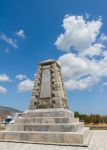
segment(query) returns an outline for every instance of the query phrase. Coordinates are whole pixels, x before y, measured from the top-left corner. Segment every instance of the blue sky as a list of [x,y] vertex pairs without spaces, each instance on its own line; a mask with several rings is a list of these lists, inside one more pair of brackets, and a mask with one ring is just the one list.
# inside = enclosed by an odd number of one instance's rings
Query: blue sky
[[34,79],[34,75],[36,72],[38,62],[48,59],[54,59],[59,61],[62,67],[63,76],[65,84],[67,90],[68,100],[70,107],[73,111],[78,111],[82,113],[94,113],[107,114],[107,49],[107,26],[106,7],[107,3],[106,0],[80,0],[82,1],[74,0],[52,0],[54,1],[46,0],[25,0],[21,1],[13,0],[1,0],[0,3],[0,105],[14,107],[23,110],[27,110],[28,106],[31,96],[31,91]]

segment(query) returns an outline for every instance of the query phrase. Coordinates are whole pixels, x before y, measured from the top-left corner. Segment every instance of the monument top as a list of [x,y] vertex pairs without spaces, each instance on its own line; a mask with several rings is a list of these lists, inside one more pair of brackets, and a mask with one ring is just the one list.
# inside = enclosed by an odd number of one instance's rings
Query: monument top
[[38,64],[41,65],[50,65],[54,63],[56,63],[59,67],[60,69],[60,64],[56,61],[52,59],[48,59],[48,60],[43,61]]

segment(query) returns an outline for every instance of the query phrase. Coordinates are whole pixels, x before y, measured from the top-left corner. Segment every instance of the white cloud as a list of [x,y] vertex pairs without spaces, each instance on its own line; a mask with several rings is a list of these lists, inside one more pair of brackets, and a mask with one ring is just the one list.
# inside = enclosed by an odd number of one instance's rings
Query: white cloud
[[59,35],[55,44],[57,48],[63,51],[67,52],[67,54],[64,54],[58,58],[58,60],[61,65],[66,88],[69,90],[75,89],[84,90],[89,89],[96,84],[100,83],[103,78],[103,77],[107,78],[107,50],[104,44],[103,45],[103,41],[106,41],[106,35],[101,33],[100,29],[101,29],[102,24],[103,24],[100,18],[97,20],[88,20],[86,19],[82,16],[68,16],[68,15],[64,18],[63,23],[63,25],[65,32]]
[[20,92],[24,92],[31,91],[33,89],[34,81],[30,80],[31,79],[27,79],[22,81],[18,84],[18,91]]
[[66,83],[65,81],[65,87],[69,90],[77,89],[80,90],[84,90],[89,89],[94,85],[100,81],[100,79],[96,77],[89,76],[84,79],[74,80],[75,79],[71,80],[73,79],[67,81]]
[[[78,57],[71,53],[67,53],[69,54],[65,54],[62,56],[60,56],[58,60],[61,65],[64,79],[67,89],[79,89],[83,90],[89,88],[99,82],[100,82],[103,77],[107,77],[107,60],[105,56],[102,60],[100,60],[98,61],[94,59],[93,60],[84,58]],[[84,86],[80,86],[84,84]],[[74,85],[75,83],[75,87]]]
[[26,75],[18,74],[20,75],[16,75],[16,78],[21,81],[28,78],[27,77]]
[[8,44],[15,48],[18,48],[18,46],[16,42],[17,41],[9,37],[6,37],[8,36],[3,33],[0,34],[0,39],[4,41]]
[[92,45],[86,49],[84,49],[84,50],[80,52],[80,56],[87,56],[91,57],[100,55],[103,51],[104,47],[105,48],[103,44],[99,43],[96,43]]
[[20,29],[20,30],[16,32],[16,35],[20,38],[25,38],[25,35],[24,30]]
[[78,79],[79,78],[83,75],[87,75],[88,73],[87,62],[86,62],[81,58],[75,56],[74,54],[70,53],[69,54],[65,54],[62,56],[60,56],[58,60],[61,65],[63,74],[64,76],[65,81],[71,79],[71,77],[74,78]]
[[60,34],[57,39],[55,43],[55,45],[56,45],[58,49],[60,49],[64,51],[68,51],[72,49],[72,48],[77,50],[79,51],[85,49],[86,49],[92,45],[90,44],[93,44],[96,40],[96,38],[99,33],[99,31],[102,25],[101,19],[89,21],[85,20],[83,16],[69,16],[68,15],[64,18],[63,22],[63,25],[65,32]]
[[102,42],[105,41],[107,41],[107,36],[103,33],[102,32],[100,39]]
[[0,74],[0,81],[6,82],[10,82],[11,80],[9,76],[3,73],[4,74]]
[[0,93],[6,93],[7,91],[7,89],[1,86],[0,87]]

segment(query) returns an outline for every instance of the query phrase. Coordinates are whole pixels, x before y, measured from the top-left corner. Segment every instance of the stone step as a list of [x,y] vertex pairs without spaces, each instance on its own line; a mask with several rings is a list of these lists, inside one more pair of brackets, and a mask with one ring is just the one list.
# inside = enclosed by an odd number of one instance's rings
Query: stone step
[[[52,144],[70,145],[74,144],[73,145],[77,144],[75,145],[83,145],[87,139],[86,137],[88,137],[90,130],[89,132],[89,128],[86,127],[82,129],[77,132],[39,132],[25,131],[27,132],[23,131],[1,131],[0,134],[0,141],[22,142],[33,143]],[[88,141],[89,143],[89,140]]]
[[70,117],[74,118],[74,113],[66,109],[60,108],[56,109],[52,108],[53,109],[49,108],[51,109],[41,109],[29,110],[23,113],[22,117],[24,118],[33,117]]
[[29,124],[31,125],[24,124],[26,125],[22,124],[18,124],[8,125],[6,128],[7,131],[36,131],[43,132],[41,131],[50,132],[75,132],[83,128],[84,127],[84,123],[80,122],[76,123],[62,124]]
[[48,123],[50,124],[53,123],[51,124],[56,123],[68,123],[79,122],[79,119],[77,118],[72,118],[58,117],[30,117],[26,118],[18,118],[13,122],[16,124],[43,124],[47,123],[48,125]]

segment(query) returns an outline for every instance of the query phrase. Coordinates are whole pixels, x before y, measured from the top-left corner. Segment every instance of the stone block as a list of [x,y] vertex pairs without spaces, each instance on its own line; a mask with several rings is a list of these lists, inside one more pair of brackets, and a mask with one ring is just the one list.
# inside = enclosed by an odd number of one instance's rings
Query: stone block
[[49,124],[50,123],[46,124],[24,124],[26,125],[22,124],[11,125],[7,126],[6,130],[9,131],[37,131],[42,132],[40,131],[51,132],[75,132],[83,128],[83,123],[77,122],[79,123],[72,123],[66,124],[60,123],[62,124],[58,123],[60,124],[51,124],[53,123]]
[[39,86],[37,85],[35,85],[33,89],[34,90],[39,90]]
[[[86,139],[83,141],[84,134],[87,132],[89,132],[89,128],[84,127],[86,128],[82,129],[78,132],[33,132],[25,131],[27,132],[23,131],[25,132],[21,131],[20,132],[12,131],[8,131],[2,132],[2,135],[4,135],[4,140],[7,141],[23,142],[34,143],[51,144],[68,145],[78,145],[80,144],[81,146],[84,145]],[[3,141],[3,139],[0,135],[0,141]]]
[[74,113],[66,109],[60,108],[51,108],[53,109],[50,108],[48,109],[41,109],[29,110],[23,113],[22,117],[24,118],[33,117],[57,117],[55,116],[60,117],[74,117]]

